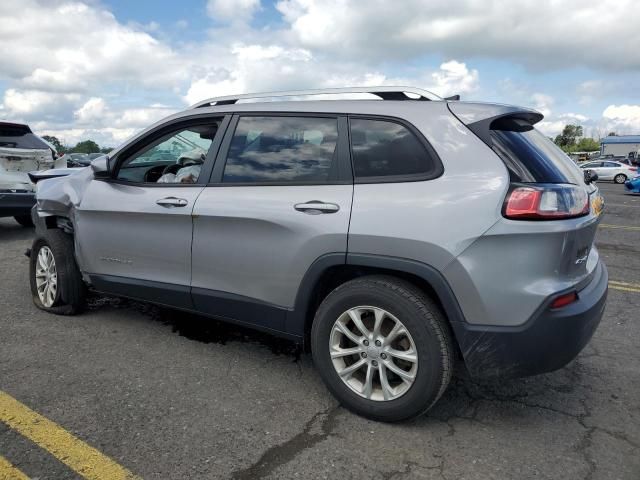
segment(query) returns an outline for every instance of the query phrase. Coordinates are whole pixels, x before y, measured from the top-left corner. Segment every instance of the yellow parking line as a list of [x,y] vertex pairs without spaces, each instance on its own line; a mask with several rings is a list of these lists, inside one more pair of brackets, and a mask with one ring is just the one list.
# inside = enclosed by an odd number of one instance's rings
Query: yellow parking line
[[602,228],[620,229],[625,230],[640,231],[640,227],[634,226],[617,225],[611,224],[600,224],[599,226]]
[[612,280],[609,280],[609,283],[612,284],[627,287],[636,288],[640,288],[640,284],[624,282]]
[[6,393],[0,391],[0,420],[16,431],[46,450],[62,462],[86,479],[92,479],[129,480],[138,478],[129,471],[48,419],[33,411]]
[[5,480],[29,480],[28,476],[24,474],[13,465],[0,455],[0,479]]
[[640,293],[640,284],[637,284],[617,281],[609,280],[609,288],[622,291]]

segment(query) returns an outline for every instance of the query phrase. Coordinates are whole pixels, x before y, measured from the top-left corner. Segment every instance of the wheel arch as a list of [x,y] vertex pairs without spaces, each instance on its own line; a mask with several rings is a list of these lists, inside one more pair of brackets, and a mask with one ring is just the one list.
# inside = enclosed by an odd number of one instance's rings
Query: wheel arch
[[287,331],[301,337],[307,346],[315,311],[324,298],[334,289],[341,284],[352,279],[368,275],[378,275],[382,274],[401,278],[410,282],[426,292],[442,309],[455,335],[455,325],[466,321],[452,289],[440,271],[430,265],[405,258],[379,255],[351,253],[337,253],[322,256],[313,263],[305,275],[299,287],[294,308],[287,316],[286,323]]

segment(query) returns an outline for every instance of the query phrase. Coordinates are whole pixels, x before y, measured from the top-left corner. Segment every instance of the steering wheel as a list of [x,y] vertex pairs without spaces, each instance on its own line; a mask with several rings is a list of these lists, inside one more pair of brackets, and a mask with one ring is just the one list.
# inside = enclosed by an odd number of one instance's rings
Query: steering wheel
[[151,168],[146,171],[144,175],[144,183],[155,183],[162,176],[165,166],[163,165],[159,165]]

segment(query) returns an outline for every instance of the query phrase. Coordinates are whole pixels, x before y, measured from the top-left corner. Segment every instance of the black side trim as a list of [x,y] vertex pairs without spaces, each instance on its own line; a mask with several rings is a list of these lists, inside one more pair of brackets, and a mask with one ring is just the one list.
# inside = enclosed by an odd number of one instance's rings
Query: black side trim
[[156,304],[185,309],[193,309],[193,305],[189,286],[180,285],[109,275],[100,275],[88,274],[90,282],[96,290],[107,293],[128,298],[143,300]]
[[450,286],[440,271],[427,264],[404,258],[369,254],[347,253],[347,264],[379,268],[409,273],[423,279],[431,285],[444,309],[446,314],[451,322],[466,322],[464,315],[456,298]]
[[299,286],[293,310],[287,312],[285,323],[285,331],[296,336],[303,337],[305,332],[305,322],[313,320],[307,318],[307,314],[313,315],[313,312],[308,312],[308,308],[312,300],[315,293],[315,287],[322,274],[328,269],[332,267],[346,264],[346,253],[342,252],[336,252],[323,255],[314,261],[308,269]]
[[284,328],[285,319],[288,309],[255,299],[231,293],[200,288],[192,288],[192,297],[195,310],[205,314],[224,317],[228,319],[233,319],[244,324],[282,332]]

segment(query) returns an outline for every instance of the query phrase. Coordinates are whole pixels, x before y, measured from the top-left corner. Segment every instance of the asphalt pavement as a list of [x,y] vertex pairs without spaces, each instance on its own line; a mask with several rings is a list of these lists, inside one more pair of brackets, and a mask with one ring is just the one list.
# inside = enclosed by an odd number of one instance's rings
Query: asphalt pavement
[[[28,283],[28,263],[24,253],[34,234],[8,218],[0,220],[0,391],[139,477],[147,479],[323,479],[559,479],[640,479],[640,196],[623,195],[623,186],[601,183],[607,205],[596,242],[609,270],[611,286],[604,318],[592,341],[573,363],[555,373],[508,381],[472,381],[460,367],[445,395],[425,417],[398,424],[383,424],[362,419],[341,408],[325,389],[308,355],[286,341],[207,319],[131,301],[94,296],[87,312],[75,317],[58,317],[41,312],[32,304]],[[0,456],[29,478],[56,479],[83,478],[65,463],[65,451],[53,456],[51,448],[0,421]]]

